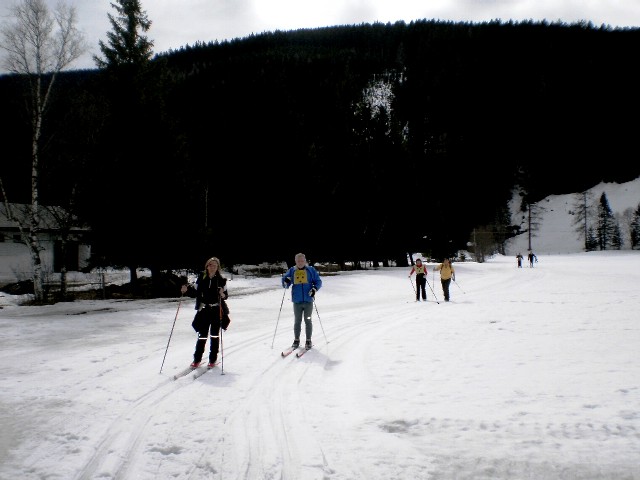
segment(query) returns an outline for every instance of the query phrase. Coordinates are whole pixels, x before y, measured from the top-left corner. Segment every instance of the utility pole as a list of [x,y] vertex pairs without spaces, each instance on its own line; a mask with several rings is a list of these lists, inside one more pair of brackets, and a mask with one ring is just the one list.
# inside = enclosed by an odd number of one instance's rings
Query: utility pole
[[208,226],[208,184],[205,188],[205,212],[205,218],[204,222],[205,230]]
[[588,251],[588,238],[587,217],[587,191],[583,191],[583,203],[584,225],[584,231],[585,247],[585,251]]
[[531,238],[532,234],[531,225],[531,204],[528,204],[528,250],[532,252]]

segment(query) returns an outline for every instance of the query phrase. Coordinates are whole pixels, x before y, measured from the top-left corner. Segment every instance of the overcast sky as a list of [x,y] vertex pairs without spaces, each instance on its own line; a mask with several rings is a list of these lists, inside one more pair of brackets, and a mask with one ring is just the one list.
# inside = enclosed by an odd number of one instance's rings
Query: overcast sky
[[[266,32],[379,22],[385,23],[403,20],[408,23],[414,20],[427,19],[480,22],[498,19],[502,21],[517,21],[526,20],[574,23],[582,20],[591,21],[595,26],[608,25],[615,27],[640,27],[640,0],[393,0],[325,0],[319,1],[275,0],[146,0],[141,3],[153,25],[147,35],[154,43],[154,53],[160,53],[198,42],[223,41]],[[107,13],[117,13],[108,0],[73,0],[78,12],[80,29],[84,31],[91,51],[74,64],[72,68],[96,68],[90,54],[98,53],[98,42],[110,28]],[[58,0],[45,0],[53,7]],[[4,14],[9,1],[2,1]]]

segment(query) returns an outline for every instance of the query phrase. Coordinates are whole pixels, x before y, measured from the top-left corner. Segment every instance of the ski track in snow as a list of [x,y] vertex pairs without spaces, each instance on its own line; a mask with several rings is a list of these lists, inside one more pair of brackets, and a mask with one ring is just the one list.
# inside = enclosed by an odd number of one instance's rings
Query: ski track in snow
[[[592,404],[576,403],[570,392],[587,379],[572,379],[572,367],[563,363],[562,349],[581,348],[581,334],[602,327],[577,321],[571,305],[589,300],[590,291],[577,291],[557,278],[557,274],[541,267],[516,269],[515,264],[501,275],[482,276],[482,264],[455,264],[460,285],[450,284],[452,302],[444,303],[438,275],[429,281],[441,304],[416,302],[404,269],[382,270],[353,286],[348,274],[336,281],[340,289],[353,289],[352,301],[333,304],[331,276],[326,279],[314,312],[314,348],[302,357],[279,355],[291,343],[293,314],[287,293],[276,324],[281,289],[257,292],[264,300],[259,310],[245,309],[231,298],[233,324],[223,335],[224,362],[194,381],[193,374],[172,380],[193,352],[194,338],[186,331],[192,312],[184,313],[162,375],[156,373],[166,345],[144,339],[145,319],[131,309],[132,335],[129,344],[109,344],[97,334],[68,339],[83,353],[91,343],[90,359],[52,359],[40,369],[27,367],[18,372],[35,385],[25,389],[25,401],[37,406],[34,421],[25,425],[42,433],[18,447],[16,460],[1,472],[26,480],[53,479],[93,480],[98,479],[303,479],[342,480],[368,478],[376,470],[383,479],[610,478],[637,480],[640,473],[627,465],[639,456],[630,446],[639,444],[638,417],[630,403],[627,421],[610,421],[599,415],[598,404],[607,398],[594,398]],[[553,316],[519,319],[518,313],[538,308],[540,292],[558,291]],[[558,336],[557,345],[544,346],[527,332],[527,321],[544,325],[544,335]],[[563,463],[563,448],[553,440],[571,438],[578,445],[569,464]],[[76,470],[53,470],[57,456],[74,456]],[[44,393],[37,389],[38,375],[60,375]],[[565,368],[567,385],[550,394],[548,375],[563,379]],[[45,352],[45,339],[27,347],[30,356]],[[357,292],[363,288],[379,291],[376,303]],[[632,284],[616,286],[622,295],[637,295]],[[542,407],[549,405],[557,418],[564,421],[547,421]],[[83,381],[74,385],[65,381],[65,368]],[[594,279],[593,292],[608,288],[606,279]],[[147,305],[163,316],[173,307]],[[611,304],[592,306],[609,312],[616,309],[614,299]],[[622,393],[638,399],[637,385]],[[510,307],[513,317],[495,314]],[[17,421],[27,415],[16,407]],[[570,333],[576,345],[562,341]],[[505,401],[495,402],[502,388]]]

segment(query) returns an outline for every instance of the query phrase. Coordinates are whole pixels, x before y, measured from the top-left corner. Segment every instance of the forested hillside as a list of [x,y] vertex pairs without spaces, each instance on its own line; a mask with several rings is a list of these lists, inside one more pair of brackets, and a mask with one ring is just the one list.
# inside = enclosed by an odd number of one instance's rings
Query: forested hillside
[[[41,201],[65,205],[75,184],[81,203],[80,213],[96,232],[95,252],[106,262],[161,268],[201,264],[209,255],[219,255],[227,264],[290,260],[298,250],[317,261],[346,261],[364,255],[379,261],[405,258],[406,252],[421,251],[441,256],[465,247],[474,228],[493,224],[508,232],[511,218],[506,210],[513,187],[518,184],[531,204],[551,194],[579,192],[601,182],[624,182],[640,176],[640,167],[635,160],[640,102],[638,58],[640,30],[597,28],[589,24],[425,22],[349,26],[261,34],[230,42],[194,45],[157,55],[151,68],[135,74],[121,72],[116,83],[113,74],[97,70],[68,72],[60,80],[45,129],[48,140],[42,159],[48,187]],[[1,136],[5,152],[0,171],[11,201],[29,201],[30,149],[20,78],[0,76],[0,97],[3,107]]]

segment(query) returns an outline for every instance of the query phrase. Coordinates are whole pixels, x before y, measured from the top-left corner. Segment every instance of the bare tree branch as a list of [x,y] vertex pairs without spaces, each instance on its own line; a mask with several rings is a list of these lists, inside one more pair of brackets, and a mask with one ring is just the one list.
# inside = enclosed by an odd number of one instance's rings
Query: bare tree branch
[[53,87],[57,74],[82,55],[86,49],[83,36],[75,27],[77,21],[75,9],[60,1],[52,14],[43,0],[22,0],[10,8],[13,21],[3,26],[0,32],[0,47],[8,53],[3,62],[8,71],[23,76],[28,86],[28,109],[32,126],[31,149],[32,164],[31,173],[31,202],[28,223],[23,234],[23,239],[30,251],[33,267],[35,299],[39,302],[44,301],[44,281],[40,254],[41,248],[39,234],[41,227],[39,205],[39,183],[40,169],[39,162],[42,127]]

